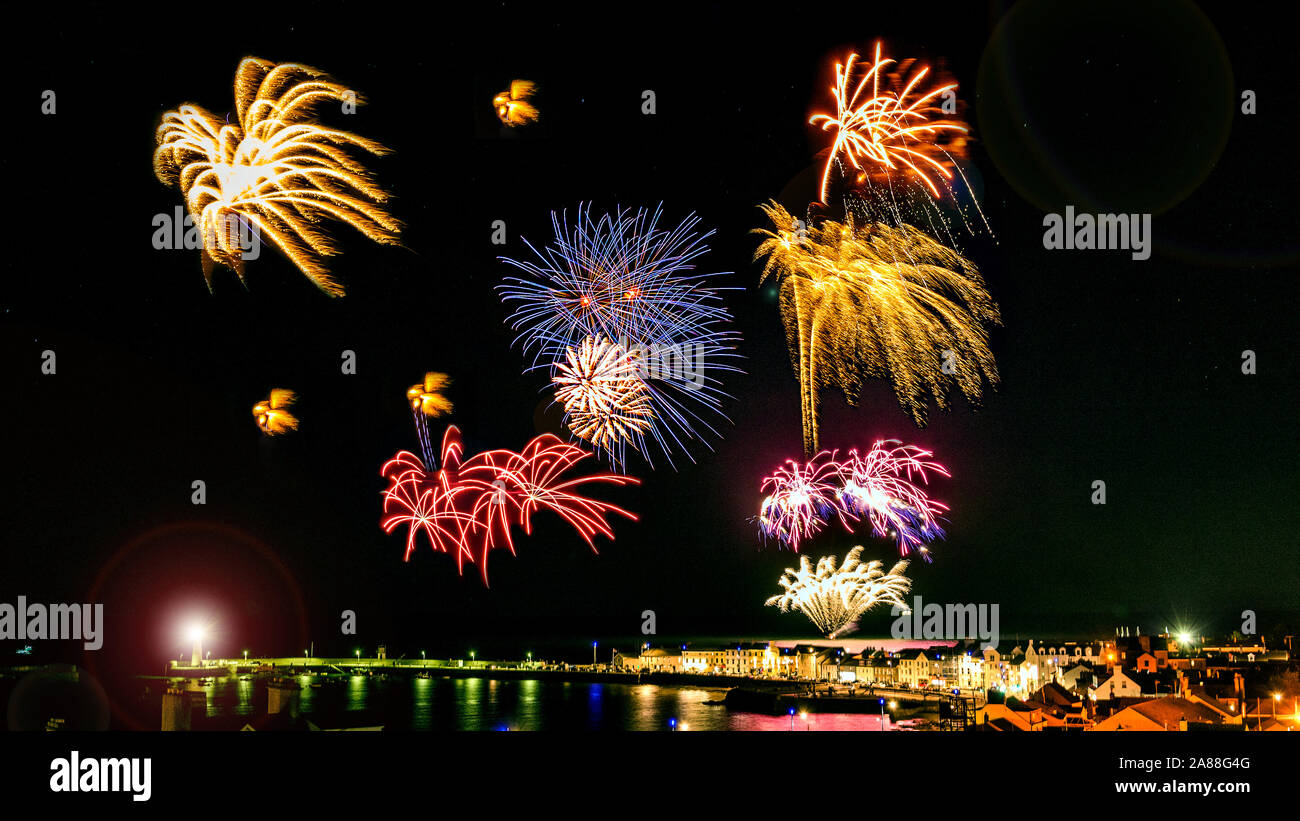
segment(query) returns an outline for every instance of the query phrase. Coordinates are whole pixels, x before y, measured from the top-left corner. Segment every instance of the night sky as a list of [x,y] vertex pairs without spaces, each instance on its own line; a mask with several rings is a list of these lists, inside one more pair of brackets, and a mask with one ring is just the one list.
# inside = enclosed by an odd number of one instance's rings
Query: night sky
[[[954,475],[931,486],[952,512],[932,565],[912,564],[915,592],[928,601],[998,603],[1004,636],[1088,636],[1123,623],[1154,631],[1177,622],[1227,632],[1250,607],[1265,630],[1295,617],[1300,561],[1294,416],[1297,405],[1294,105],[1287,33],[1262,15],[1231,19],[1232,4],[1153,3],[1146,13],[1114,1],[1069,8],[1042,1],[879,12],[880,4],[765,15],[654,4],[637,13],[540,15],[497,4],[458,20],[387,18],[373,5],[303,6],[292,16],[231,7],[232,20],[146,19],[130,25],[108,11],[54,23],[45,42],[19,44],[5,56],[11,95],[4,166],[11,206],[0,320],[5,491],[0,497],[0,601],[104,602],[108,635],[98,655],[70,642],[41,644],[37,657],[117,671],[154,672],[186,648],[177,627],[194,614],[216,618],[213,655],[296,654],[312,640],[320,656],[388,643],[391,655],[482,653],[639,635],[642,610],[656,611],[659,636],[810,636],[804,619],[761,606],[795,556],[758,538],[759,480],[801,447],[799,396],[773,288],[757,288],[757,205],[773,197],[800,213],[813,197],[826,137],[805,121],[827,102],[832,60],[883,38],[890,54],[939,62],[957,79],[974,137],[970,159],[994,236],[959,237],[1003,312],[991,343],[1003,379],[975,410],[961,399],[918,431],[883,381],[870,381],[857,408],[830,391],[822,396],[822,445],[845,449],[892,436],[932,449]],[[427,370],[447,371],[467,451],[520,446],[555,423],[541,374],[528,375],[494,286],[511,271],[496,258],[551,239],[550,212],[593,200],[597,210],[662,204],[673,225],[693,211],[715,232],[701,268],[716,272],[741,336],[744,374],[729,378],[723,438],[676,471],[629,461],[642,486],[600,493],[640,515],[595,555],[560,521],[542,515],[535,535],[491,556],[491,588],[425,547],[403,564],[404,537],[380,532],[380,465],[398,449],[418,450],[403,392]],[[406,224],[403,249],[373,244],[341,225],[332,269],[349,294],[330,300],[271,248],[248,265],[247,289],[227,270],[206,290],[197,251],[153,249],[151,219],[183,201],[151,173],[154,130],[163,112],[190,101],[219,113],[233,108],[233,71],[244,55],[317,66],[369,98],[356,115],[326,121],[388,145],[394,154],[369,162]],[[1143,262],[1122,251],[1044,251],[1042,217],[1070,204],[1083,212],[1153,212],[1154,254]],[[542,122],[529,132],[502,133],[489,101],[516,76],[539,82]],[[300,432],[270,441],[256,430],[249,408],[275,386],[299,391]],[[869,558],[892,559],[892,543],[830,529],[805,549],[814,557],[865,543]],[[358,636],[339,635],[342,610],[357,611]],[[1240,90],[1258,93],[1258,115],[1240,114]],[[57,115],[39,114],[40,91],[57,91]],[[887,613],[866,618],[864,634],[887,634]],[[207,482],[207,506],[190,505],[192,480]],[[340,374],[341,351],[356,351],[358,375]],[[491,222],[505,220],[510,243],[491,245]],[[39,372],[44,349],[57,352],[57,376]],[[657,114],[640,114],[642,90],[656,91]],[[1107,505],[1090,504],[1095,479],[1107,482]],[[1244,349],[1256,351],[1258,374],[1241,374]],[[110,17],[125,35],[97,36]]]

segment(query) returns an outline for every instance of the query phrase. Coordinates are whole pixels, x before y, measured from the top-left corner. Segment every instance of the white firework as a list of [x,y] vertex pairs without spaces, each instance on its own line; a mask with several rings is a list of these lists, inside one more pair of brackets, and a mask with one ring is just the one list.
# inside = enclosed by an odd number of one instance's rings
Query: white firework
[[907,607],[903,597],[910,589],[911,581],[903,575],[909,563],[905,560],[897,562],[888,572],[884,572],[880,561],[861,562],[860,557],[863,547],[853,547],[839,566],[835,555],[823,557],[814,566],[808,556],[801,557],[799,569],[788,568],[779,582],[784,592],[768,599],[764,605],[779,607],[782,612],[799,611],[809,618],[829,639],[855,629],[858,618],[878,604],[889,603],[902,608]]

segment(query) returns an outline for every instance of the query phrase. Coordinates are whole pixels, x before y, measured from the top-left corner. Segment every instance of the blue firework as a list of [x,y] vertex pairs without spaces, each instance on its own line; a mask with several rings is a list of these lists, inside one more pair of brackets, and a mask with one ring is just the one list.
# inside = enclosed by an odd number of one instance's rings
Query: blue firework
[[[541,249],[524,239],[535,260],[500,259],[524,274],[506,278],[499,288],[504,303],[513,309],[509,321],[530,363],[526,371],[542,370],[552,375],[586,339],[604,339],[619,344],[635,364],[653,409],[654,423],[643,433],[632,432],[627,443],[651,461],[651,441],[671,465],[677,451],[691,457],[689,444],[718,435],[717,425],[726,419],[720,407],[728,396],[722,389],[721,374],[740,370],[734,365],[739,338],[719,289],[710,286],[708,274],[695,273],[696,261],[709,250],[705,242],[714,232],[699,232],[700,219],[692,213],[673,229],[661,227],[662,205],[649,209],[620,209],[593,217],[590,204],[578,206],[575,222],[552,211],[553,242]],[[616,465],[622,462],[623,446],[599,448]]]

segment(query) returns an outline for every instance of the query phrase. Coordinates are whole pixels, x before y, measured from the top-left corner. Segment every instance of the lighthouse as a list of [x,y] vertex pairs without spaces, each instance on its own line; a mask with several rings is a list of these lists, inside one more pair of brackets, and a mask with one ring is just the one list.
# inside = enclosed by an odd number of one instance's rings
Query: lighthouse
[[204,632],[202,627],[195,625],[189,629],[188,636],[193,643],[191,667],[198,667],[202,666],[203,655],[202,650],[202,640],[204,636]]

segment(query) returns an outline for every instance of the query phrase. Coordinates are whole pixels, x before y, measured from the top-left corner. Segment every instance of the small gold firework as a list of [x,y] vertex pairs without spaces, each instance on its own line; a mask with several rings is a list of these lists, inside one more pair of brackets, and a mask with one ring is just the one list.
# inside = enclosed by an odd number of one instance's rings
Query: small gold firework
[[630,443],[638,451],[641,435],[649,429],[653,419],[650,397],[632,357],[622,346],[599,337],[586,337],[576,349],[566,347],[567,362],[557,363],[553,383],[557,386],[556,399],[562,403],[574,434],[593,443],[598,448],[612,450],[623,443]]
[[513,127],[538,121],[540,114],[536,107],[529,101],[536,91],[536,84],[526,80],[512,80],[508,91],[501,92],[494,96],[493,103],[498,117],[504,125]]
[[857,403],[864,379],[890,378],[899,401],[918,426],[924,426],[928,415],[927,392],[946,410],[950,378],[972,402],[980,399],[984,377],[992,384],[999,382],[996,364],[988,346],[986,325],[1000,324],[999,311],[973,263],[909,224],[896,227],[875,223],[859,226],[827,220],[806,229],[776,202],[761,207],[775,230],[756,229],[765,237],[754,258],[768,257],[760,282],[772,273],[780,282],[780,300],[790,354],[800,380],[805,450],[810,455],[818,450],[817,396],[822,387],[838,387],[851,405]]
[[372,181],[366,168],[348,154],[354,148],[378,155],[389,153],[380,143],[314,123],[316,105],[331,100],[350,105],[361,101],[358,96],[316,69],[296,64],[278,64],[250,57],[240,62],[235,79],[236,123],[189,103],[165,114],[157,131],[154,171],[160,182],[179,187],[203,239],[202,266],[210,290],[213,265],[221,264],[235,271],[242,281],[246,233],[278,247],[319,289],[332,296],[342,296],[345,290],[329,274],[324,258],[338,253],[338,247],[319,225],[324,219],[345,222],[375,242],[397,244],[401,224],[383,208],[389,195]]
[[835,555],[823,557],[814,566],[807,556],[801,557],[799,569],[787,568],[779,582],[784,592],[768,599],[764,605],[778,607],[783,612],[798,611],[803,613],[828,637],[833,638],[855,630],[858,618],[879,604],[891,604],[901,609],[908,607],[902,596],[910,590],[911,582],[904,574],[909,562],[900,560],[886,573],[880,561],[861,562],[863,548],[859,545],[850,551],[842,564],[837,566]]
[[418,383],[410,387],[407,392],[407,397],[413,411],[419,411],[424,417],[435,418],[451,413],[454,405],[443,395],[452,382],[446,373],[426,372],[423,383]]
[[257,403],[252,411],[258,426],[266,435],[273,436],[297,430],[299,421],[286,409],[297,401],[297,395],[289,389],[272,389],[268,398]]

